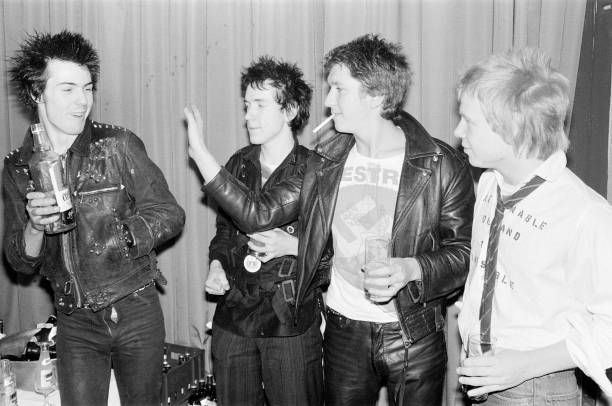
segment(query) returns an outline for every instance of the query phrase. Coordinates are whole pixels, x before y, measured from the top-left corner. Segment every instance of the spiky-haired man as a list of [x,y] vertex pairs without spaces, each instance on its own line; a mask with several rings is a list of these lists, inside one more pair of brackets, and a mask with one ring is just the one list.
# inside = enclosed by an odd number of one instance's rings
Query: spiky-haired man
[[[321,309],[320,287],[327,282],[327,263],[324,259],[301,307],[296,309],[296,289],[298,277],[296,264],[297,246],[297,220],[289,219],[277,228],[248,235],[234,224],[224,211],[217,216],[217,232],[210,245],[210,269],[206,285],[206,292],[222,296],[215,312],[213,323],[212,346],[213,367],[217,384],[217,395],[222,405],[263,405],[266,400],[271,405],[323,405],[323,394]],[[308,121],[312,89],[303,79],[302,71],[294,64],[263,56],[246,68],[241,74],[241,91],[244,103],[246,125],[251,145],[236,151],[224,168],[242,183],[243,188],[254,193],[268,190],[288,178],[302,176],[310,151],[297,143],[296,137]],[[196,108],[186,108],[185,112],[190,128],[190,136],[197,137],[201,135],[194,128],[202,128],[201,118]],[[197,150],[192,145],[191,152],[198,163]]]
[[163,317],[155,283],[164,280],[157,268],[154,249],[180,232],[185,220],[184,213],[171,193],[161,171],[148,157],[143,142],[126,128],[89,121],[99,69],[98,54],[89,41],[77,33],[63,31],[57,34],[37,33],[28,36],[12,61],[11,78],[22,103],[33,110],[35,119],[45,127],[53,149],[62,157],[66,182],[74,201],[76,227],[62,234],[46,234],[45,226],[59,220],[59,210],[55,197],[28,189],[30,178],[28,164],[33,148],[32,136],[28,131],[22,146],[6,156],[3,177],[4,203],[4,253],[15,271],[25,273],[39,272],[50,281],[58,314],[57,352],[60,396],[63,405],[107,405],[111,364],[115,371],[121,404],[160,404],[161,366],[165,334]]

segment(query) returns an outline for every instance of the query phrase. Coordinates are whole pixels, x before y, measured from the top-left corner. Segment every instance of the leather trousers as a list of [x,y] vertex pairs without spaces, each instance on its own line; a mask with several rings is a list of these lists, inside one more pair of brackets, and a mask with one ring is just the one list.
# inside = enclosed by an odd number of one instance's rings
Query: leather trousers
[[447,360],[444,331],[434,332],[409,346],[398,322],[388,323],[380,323],[352,320],[328,308],[324,344],[324,359],[326,383],[325,406],[348,405],[375,405],[381,388],[387,386],[390,406],[434,406],[442,404],[443,386]]

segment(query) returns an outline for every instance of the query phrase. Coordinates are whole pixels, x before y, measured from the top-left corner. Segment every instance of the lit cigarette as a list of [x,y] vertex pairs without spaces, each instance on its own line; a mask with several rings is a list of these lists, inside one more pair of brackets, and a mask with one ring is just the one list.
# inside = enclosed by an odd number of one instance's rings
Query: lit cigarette
[[332,114],[322,122],[312,130],[313,134],[317,132],[331,120],[334,118],[334,114]]

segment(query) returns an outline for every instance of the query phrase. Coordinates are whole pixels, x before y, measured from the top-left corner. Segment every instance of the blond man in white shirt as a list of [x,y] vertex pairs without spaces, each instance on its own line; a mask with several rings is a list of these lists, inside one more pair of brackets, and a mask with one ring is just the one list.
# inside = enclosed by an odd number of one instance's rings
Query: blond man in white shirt
[[503,211],[497,250],[489,328],[494,350],[481,356],[468,356],[457,370],[460,383],[470,387],[468,394],[472,398],[488,393],[485,405],[506,405],[519,399],[530,399],[533,405],[556,399],[579,405],[581,396],[575,373],[577,367],[592,378],[608,395],[612,394],[612,386],[605,373],[612,364],[612,209],[608,203],[567,168],[565,152],[569,143],[563,128],[569,105],[569,84],[565,77],[550,67],[550,59],[532,48],[501,55],[494,55],[472,67],[462,75],[458,87],[461,120],[455,131],[472,165],[488,169],[479,180],[474,217],[470,271],[464,292],[464,304],[459,317],[459,327],[465,352],[469,336],[483,337],[482,302],[490,231],[496,208],[498,187],[503,201],[536,176],[542,181],[535,189],[512,207]]

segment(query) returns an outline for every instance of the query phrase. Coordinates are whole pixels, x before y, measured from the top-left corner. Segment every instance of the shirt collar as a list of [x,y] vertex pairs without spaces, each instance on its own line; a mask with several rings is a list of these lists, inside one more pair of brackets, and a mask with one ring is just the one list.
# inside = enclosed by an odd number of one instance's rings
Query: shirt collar
[[[557,151],[551,155],[544,161],[532,172],[528,175],[513,189],[517,190],[530,180],[536,175],[542,178],[546,181],[554,181],[561,175],[567,164],[566,154],[562,151]],[[492,170],[498,185],[503,188],[504,182],[503,176],[496,170]]]

